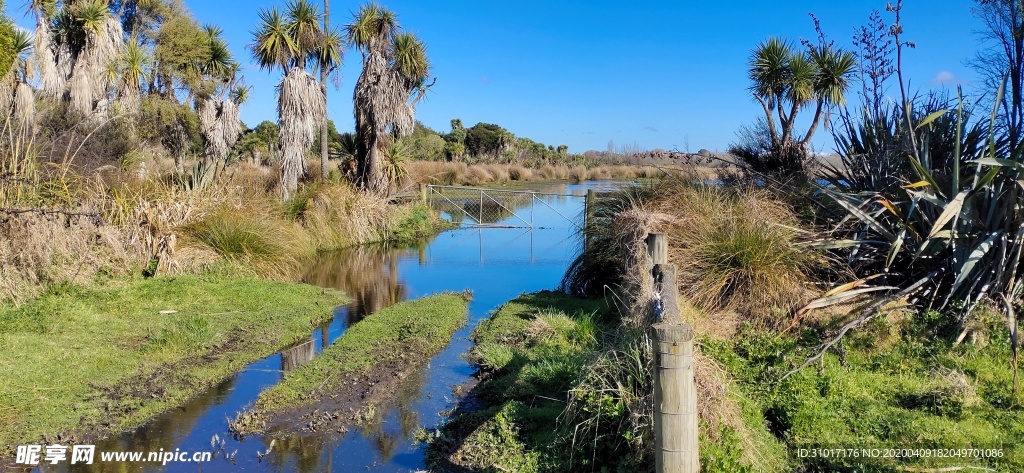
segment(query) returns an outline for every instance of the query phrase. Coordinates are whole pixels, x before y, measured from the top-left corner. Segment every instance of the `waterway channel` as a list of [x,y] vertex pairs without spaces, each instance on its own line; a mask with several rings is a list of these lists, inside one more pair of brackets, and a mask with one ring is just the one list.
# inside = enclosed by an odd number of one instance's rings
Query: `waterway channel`
[[[344,290],[353,301],[336,309],[331,320],[311,333],[309,338],[283,351],[253,363],[180,408],[168,412],[135,431],[97,443],[97,451],[215,451],[215,458],[209,463],[172,463],[165,466],[141,463],[77,465],[70,471],[158,471],[179,472],[248,471],[293,472],[352,471],[407,472],[424,470],[423,445],[415,440],[417,431],[435,428],[455,403],[459,388],[473,376],[474,368],[463,356],[473,347],[469,337],[472,328],[503,303],[523,293],[555,288],[581,245],[577,234],[587,189],[610,190],[619,183],[598,181],[579,184],[555,183],[536,184],[528,189],[545,194],[532,210],[533,228],[521,228],[522,220],[512,216],[495,224],[501,228],[462,228],[446,231],[417,247],[364,246],[324,255],[307,269],[305,283]],[[395,303],[444,291],[462,291],[468,289],[473,293],[467,326],[455,334],[449,346],[404,381],[393,398],[381,406],[375,420],[344,433],[299,432],[235,438],[228,432],[228,421],[254,401],[262,390],[279,382],[285,373],[309,361],[367,315]],[[273,436],[278,438],[268,456],[259,455],[267,450]],[[60,471],[42,466],[40,471]]]

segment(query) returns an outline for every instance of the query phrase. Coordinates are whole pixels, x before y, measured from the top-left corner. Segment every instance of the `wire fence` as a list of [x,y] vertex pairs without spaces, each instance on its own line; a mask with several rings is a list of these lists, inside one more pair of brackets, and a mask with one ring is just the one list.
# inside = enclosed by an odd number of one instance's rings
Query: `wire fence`
[[541,209],[552,211],[577,227],[579,223],[573,218],[565,215],[544,200],[552,196],[584,199],[583,196],[544,193],[529,191],[519,191],[470,187],[444,186],[426,185],[425,198],[432,209],[446,216],[453,222],[462,226],[485,227],[534,228],[535,222],[535,212]]

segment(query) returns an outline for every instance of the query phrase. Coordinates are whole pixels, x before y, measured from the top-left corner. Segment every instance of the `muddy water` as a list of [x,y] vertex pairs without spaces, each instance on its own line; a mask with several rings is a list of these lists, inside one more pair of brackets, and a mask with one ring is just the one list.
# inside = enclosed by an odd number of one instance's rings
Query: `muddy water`
[[[75,471],[265,471],[280,472],[361,471],[403,472],[423,470],[423,449],[413,438],[419,429],[435,427],[442,419],[441,413],[453,407],[456,388],[466,382],[475,370],[462,356],[473,346],[467,338],[473,326],[501,304],[522,293],[555,288],[568,265],[580,249],[573,224],[562,215],[580,218],[584,199],[549,195],[533,207],[534,229],[506,228],[460,229],[444,232],[421,246],[410,248],[361,247],[324,256],[307,270],[306,283],[345,290],[354,302],[336,309],[332,319],[296,345],[250,365],[181,408],[173,410],[136,431],[97,444],[97,451],[214,451],[214,460],[208,463],[171,463],[165,466],[146,463],[97,463]],[[469,325],[457,333],[447,348],[402,383],[393,398],[379,407],[373,421],[345,432],[280,433],[270,454],[260,459],[270,443],[270,437],[231,438],[226,421],[254,401],[262,390],[279,382],[285,373],[311,360],[343,334],[347,327],[369,314],[401,301],[444,291],[458,291],[473,290]],[[598,182],[579,185],[551,184],[531,188],[543,193],[584,195],[587,189],[608,189],[616,184]],[[516,225],[519,221],[513,216],[498,224]],[[211,446],[215,435],[224,442]]]

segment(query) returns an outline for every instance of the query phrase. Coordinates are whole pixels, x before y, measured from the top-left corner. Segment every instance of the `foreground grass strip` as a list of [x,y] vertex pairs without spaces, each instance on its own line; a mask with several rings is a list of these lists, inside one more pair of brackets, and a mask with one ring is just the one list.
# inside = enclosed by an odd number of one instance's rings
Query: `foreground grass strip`
[[[1023,471],[1024,410],[1012,399],[1012,369],[1008,362],[1007,332],[998,314],[980,313],[978,343],[951,346],[957,332],[945,333],[931,329],[942,316],[936,313],[913,314],[877,319],[845,340],[842,357],[829,352],[815,368],[804,369],[772,388],[771,378],[792,369],[796,351],[812,349],[820,337],[794,338],[750,329],[731,340],[705,343],[706,349],[740,380],[739,387],[763,414],[762,420],[789,448],[792,471],[861,471],[865,472],[920,471],[984,471]],[[821,456],[799,455],[818,448],[877,449],[882,454],[856,457],[840,455]],[[900,450],[900,457],[893,458],[893,449]]]
[[9,455],[15,445],[46,439],[93,436],[132,429],[165,410],[181,404],[237,370],[305,336],[345,300],[339,292],[309,286],[253,279],[208,279],[182,276],[130,281],[110,288],[58,287],[20,308],[0,307],[0,389],[0,456]]
[[445,347],[453,335],[466,322],[469,294],[446,293],[397,304],[374,313],[348,329],[345,334],[313,361],[288,374],[282,382],[260,394],[253,412],[262,414],[288,408],[295,408],[315,403],[327,394],[341,392],[351,377],[363,375],[381,367],[397,362],[407,369],[426,361]]
[[564,432],[557,431],[557,419],[564,409],[568,390],[572,388],[588,360],[599,347],[599,315],[606,309],[604,302],[579,299],[562,293],[541,292],[522,296],[503,305],[490,319],[483,322],[472,334],[476,345],[472,353],[473,361],[480,366],[482,380],[472,393],[482,408],[472,412],[457,412],[437,436],[431,436],[428,452],[428,464],[434,471],[569,471],[568,458],[552,448]]

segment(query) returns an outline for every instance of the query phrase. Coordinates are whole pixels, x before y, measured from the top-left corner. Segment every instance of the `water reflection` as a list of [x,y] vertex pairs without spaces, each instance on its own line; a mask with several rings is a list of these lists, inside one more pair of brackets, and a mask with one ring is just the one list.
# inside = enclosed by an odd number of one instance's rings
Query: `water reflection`
[[324,255],[308,269],[302,281],[321,287],[340,289],[350,296],[353,300],[348,306],[348,325],[356,323],[367,315],[406,299],[408,291],[405,284],[399,280],[398,262],[401,257],[408,254],[409,250],[386,249],[379,246],[365,246],[346,249]]
[[292,347],[281,352],[281,370],[285,372],[289,372],[294,370],[303,364],[313,360],[317,355],[315,343],[317,341],[311,337]]
[[[195,428],[208,408],[223,400],[235,388],[235,378],[231,377],[191,401],[181,408],[173,410],[169,415],[163,415],[143,429],[116,437],[109,438],[96,443],[96,456],[98,461],[99,452],[120,451],[147,451],[174,450],[181,432],[189,432]],[[128,473],[144,471],[146,465],[140,462],[130,463],[105,463],[97,461],[90,465],[80,464],[68,465],[69,470],[74,472],[119,473]]]

